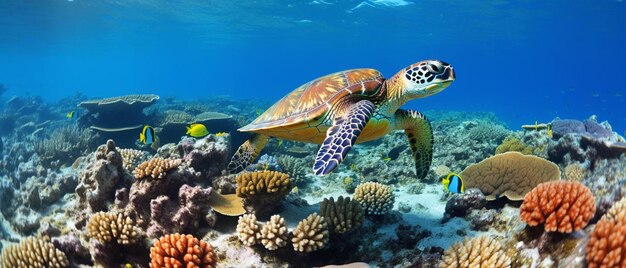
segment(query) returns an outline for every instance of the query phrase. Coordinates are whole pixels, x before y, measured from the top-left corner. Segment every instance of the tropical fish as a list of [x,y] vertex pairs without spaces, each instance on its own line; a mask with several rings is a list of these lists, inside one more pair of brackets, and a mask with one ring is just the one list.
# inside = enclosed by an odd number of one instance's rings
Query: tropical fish
[[72,119],[75,118],[76,114],[76,112],[75,111],[71,111],[67,113],[66,116],[68,119]]
[[390,150],[387,154],[387,158],[390,158],[390,160],[394,160],[398,158],[401,152],[405,150],[406,149],[406,145],[401,145],[396,147],[395,147]]
[[552,130],[552,126],[551,124],[547,124],[547,136],[550,138],[552,138],[553,134]]
[[153,127],[149,126],[150,125],[145,125],[143,128],[141,133],[140,134],[140,142],[147,145],[151,145],[157,141],[157,137]]
[[187,130],[186,134],[190,135],[190,136],[198,138],[199,137],[203,137],[209,134],[209,133],[205,125],[197,123],[196,124],[192,124],[189,126],[187,126]]
[[223,132],[219,132],[214,135],[219,138],[220,137],[227,135],[229,133]]
[[453,193],[460,193],[464,192],[464,183],[460,175],[451,172],[446,176],[442,179],[442,183],[447,190]]

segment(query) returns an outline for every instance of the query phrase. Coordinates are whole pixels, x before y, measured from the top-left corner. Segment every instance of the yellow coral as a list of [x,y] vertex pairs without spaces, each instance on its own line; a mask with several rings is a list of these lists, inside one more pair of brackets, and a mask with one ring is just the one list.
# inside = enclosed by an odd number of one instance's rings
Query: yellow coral
[[462,242],[456,243],[445,251],[439,266],[441,268],[490,268],[511,267],[511,260],[501,248],[501,245],[496,241],[488,237],[484,236],[471,239],[467,239]]
[[464,181],[466,189],[473,188],[479,188],[485,196],[487,200],[493,200],[500,196],[505,196],[511,200],[522,200],[527,193],[540,183],[555,180],[560,180],[560,171],[557,165],[549,161],[542,158],[530,155],[524,155],[518,152],[506,152],[483,160],[479,163],[470,165],[460,174]]
[[260,232],[261,242],[267,250],[275,250],[286,245],[288,237],[287,238],[288,233],[284,218],[278,215],[273,215],[268,222],[265,223]]
[[45,239],[32,237],[30,237],[23,240],[18,244],[5,246],[0,257],[0,262],[3,267],[30,267],[45,268],[43,267],[55,268],[68,267],[69,265],[68,259],[64,253],[54,247],[54,245]]
[[527,145],[514,136],[507,136],[499,146],[497,146],[495,153],[499,154],[512,151],[519,152],[526,155],[533,154],[534,149],[533,148],[533,147]]
[[147,155],[144,151],[133,149],[118,149],[118,151],[122,157],[123,161],[123,166],[126,170],[131,171],[135,169],[139,164],[146,160]]
[[237,185],[236,192],[239,197],[248,198],[260,193],[271,193],[279,196],[283,196],[289,192],[291,188],[291,182],[288,175],[284,173],[273,171],[264,170],[262,171],[258,171],[239,174],[236,178],[236,183]]
[[99,240],[100,242],[107,243],[113,241],[113,240],[122,245],[131,244],[135,243],[138,239],[140,232],[131,218],[123,213],[105,212],[98,212],[90,217],[86,227],[89,237]]
[[564,176],[566,180],[571,181],[580,181],[585,178],[584,177],[586,172],[586,169],[576,162],[565,167],[564,172]]
[[392,209],[395,199],[391,187],[380,183],[372,182],[367,182],[358,185],[355,190],[354,199],[359,202],[367,214],[379,215],[387,213],[388,211]]
[[134,171],[134,175],[137,180],[139,180],[148,176],[152,177],[154,179],[164,179],[168,171],[177,167],[180,165],[181,161],[180,159],[165,159],[161,157],[156,157],[151,159],[140,164]]
[[299,223],[293,232],[292,244],[295,251],[302,252],[312,252],[324,248],[327,244],[329,240],[329,235],[328,228],[325,218],[314,213],[301,221]]

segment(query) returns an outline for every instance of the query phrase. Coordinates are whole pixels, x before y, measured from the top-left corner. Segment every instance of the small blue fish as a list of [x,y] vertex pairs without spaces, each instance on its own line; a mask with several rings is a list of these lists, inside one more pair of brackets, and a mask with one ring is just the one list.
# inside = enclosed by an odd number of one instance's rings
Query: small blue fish
[[76,117],[76,113],[75,111],[71,111],[67,113],[66,116],[68,119],[72,119]]
[[140,142],[144,143],[142,144],[150,145],[154,143],[157,139],[156,134],[154,130],[151,126],[145,125],[143,128],[142,132],[140,134]]
[[455,173],[450,173],[442,179],[442,183],[447,190],[453,193],[460,193],[464,192],[464,183],[460,175],[459,175]]

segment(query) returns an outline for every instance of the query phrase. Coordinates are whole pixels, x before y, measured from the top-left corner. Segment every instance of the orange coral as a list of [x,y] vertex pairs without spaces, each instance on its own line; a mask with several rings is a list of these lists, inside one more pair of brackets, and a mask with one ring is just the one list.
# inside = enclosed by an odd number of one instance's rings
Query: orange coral
[[544,229],[547,231],[556,231],[562,233],[569,233],[580,230],[585,227],[594,215],[595,211],[595,199],[589,189],[584,185],[578,182],[564,181],[553,181],[551,182],[541,183],[526,195],[520,209],[520,216],[529,226],[536,226],[545,222]]
[[603,216],[589,236],[589,240],[586,249],[586,259],[589,268],[602,267],[626,267],[626,214],[622,211],[613,217]]
[[216,267],[216,259],[212,247],[207,243],[199,240],[191,235],[182,235],[177,233],[172,235],[166,235],[155,241],[150,250],[150,256],[151,260],[150,265],[151,268],[170,267],[182,267],[193,268],[197,267],[208,268],[212,268]]

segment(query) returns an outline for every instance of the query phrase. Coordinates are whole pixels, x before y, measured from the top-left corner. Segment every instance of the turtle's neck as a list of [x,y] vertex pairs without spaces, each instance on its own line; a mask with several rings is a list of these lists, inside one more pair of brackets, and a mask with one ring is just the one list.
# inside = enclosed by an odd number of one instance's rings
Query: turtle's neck
[[383,105],[386,114],[392,115],[402,106],[408,101],[412,99],[407,93],[405,89],[405,84],[401,76],[403,74],[396,74],[389,79],[385,81],[384,85],[382,85],[386,87],[386,101]]

